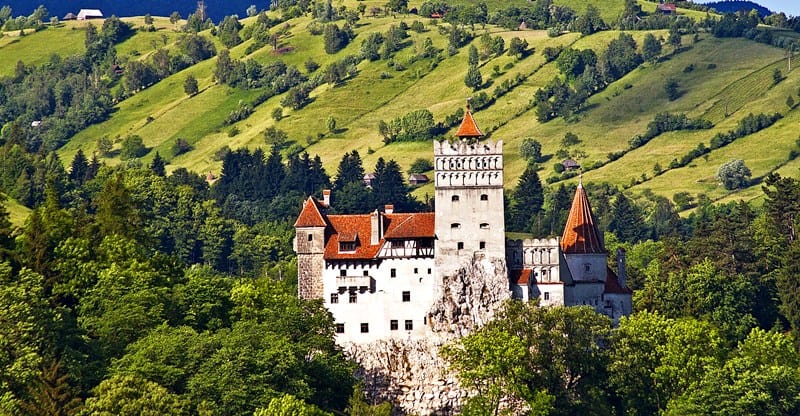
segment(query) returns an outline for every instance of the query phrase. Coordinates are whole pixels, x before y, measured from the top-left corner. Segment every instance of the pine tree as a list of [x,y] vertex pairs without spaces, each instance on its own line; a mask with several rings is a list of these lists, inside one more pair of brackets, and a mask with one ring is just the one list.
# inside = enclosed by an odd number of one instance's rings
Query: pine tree
[[482,76],[477,66],[473,65],[470,65],[464,79],[465,85],[470,88],[474,90],[478,90],[482,86],[483,82]]
[[69,375],[62,373],[60,361],[52,361],[50,365],[42,369],[34,383],[28,387],[30,400],[20,401],[20,406],[27,416],[69,416],[77,414],[81,407],[81,400],[68,382]]
[[69,180],[78,185],[82,185],[85,181],[87,179],[89,167],[88,162],[84,154],[80,148],[75,155],[71,164],[71,168],[68,176]]
[[359,153],[355,149],[353,151],[344,155],[341,160],[337,170],[336,178],[333,185],[334,190],[338,191],[343,189],[346,184],[351,183],[363,183],[364,171]]
[[613,212],[613,216],[609,226],[609,230],[615,233],[620,241],[634,243],[641,241],[645,235],[644,220],[638,207],[629,199],[623,194],[619,194],[612,205]]
[[149,167],[152,172],[158,176],[166,177],[165,162],[157,151]]
[[286,176],[285,166],[283,164],[282,157],[279,151],[279,147],[277,145],[273,145],[266,162],[266,173],[270,180],[266,183],[265,196],[270,199],[277,195]]
[[510,230],[529,232],[532,230],[532,219],[541,212],[544,200],[543,190],[537,170],[537,166],[533,164],[529,164],[520,178],[518,183],[513,192],[513,199],[509,213],[509,221],[508,226]]

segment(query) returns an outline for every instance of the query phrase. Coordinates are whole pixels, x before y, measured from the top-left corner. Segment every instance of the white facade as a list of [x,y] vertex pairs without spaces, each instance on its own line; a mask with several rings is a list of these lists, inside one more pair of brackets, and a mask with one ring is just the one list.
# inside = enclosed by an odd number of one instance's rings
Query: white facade
[[434,282],[433,276],[434,262],[432,258],[410,258],[386,259],[373,263],[364,263],[326,262],[323,278],[325,293],[324,302],[333,315],[337,328],[337,339],[342,342],[352,342],[361,343],[390,338],[415,339],[423,338],[428,334],[426,313],[432,302]]

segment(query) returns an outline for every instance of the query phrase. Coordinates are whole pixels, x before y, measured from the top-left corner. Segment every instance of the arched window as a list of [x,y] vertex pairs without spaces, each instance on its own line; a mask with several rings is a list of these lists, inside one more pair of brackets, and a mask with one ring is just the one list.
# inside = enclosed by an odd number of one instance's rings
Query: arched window
[[451,200],[452,202],[456,202],[460,200],[460,199],[459,195],[452,195]]
[[481,223],[480,225],[480,229],[489,229],[489,224],[487,223]]
[[451,229],[459,229],[461,227],[460,223],[451,223]]
[[480,199],[482,201],[488,201],[488,194],[481,194]]

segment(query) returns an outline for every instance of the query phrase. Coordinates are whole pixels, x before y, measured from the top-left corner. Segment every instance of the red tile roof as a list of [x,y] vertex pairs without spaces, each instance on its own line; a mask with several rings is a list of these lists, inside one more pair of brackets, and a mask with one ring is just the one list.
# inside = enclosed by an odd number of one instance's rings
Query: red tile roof
[[[377,257],[381,247],[386,239],[430,238],[434,238],[434,213],[394,213],[392,214],[381,214],[383,225],[383,238],[375,245],[370,244],[372,223],[371,214],[355,215],[330,215],[326,217],[332,230],[325,247],[324,258],[328,260],[365,259],[373,259]],[[354,252],[339,253],[339,241],[344,242],[359,241]]]
[[530,280],[532,269],[523,269],[521,270],[511,270],[510,275],[511,285],[527,285]]
[[632,294],[632,290],[627,287],[622,287],[619,282],[618,277],[614,271],[609,267],[607,269],[607,278],[605,282],[604,293],[607,294]]
[[385,230],[384,238],[389,239],[426,238],[433,238],[435,234],[435,213],[430,212],[428,213],[402,213],[384,214],[384,220]]
[[484,135],[478,127],[468,106],[463,119],[455,135],[460,138],[482,137]]
[[321,212],[319,203],[311,195],[305,202],[302,210],[297,220],[294,225],[294,227],[324,227],[328,225],[325,218]]
[[599,232],[595,223],[587,195],[582,185],[579,185],[576,191],[565,228],[561,240],[561,247],[563,252],[567,254],[602,254],[606,252],[601,240]]

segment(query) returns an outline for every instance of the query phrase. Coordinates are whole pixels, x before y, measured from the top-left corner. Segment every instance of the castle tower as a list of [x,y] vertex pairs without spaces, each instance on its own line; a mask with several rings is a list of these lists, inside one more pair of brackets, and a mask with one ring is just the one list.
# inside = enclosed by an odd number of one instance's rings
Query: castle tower
[[502,140],[496,143],[477,141],[483,136],[468,108],[456,134],[459,140],[455,142],[434,142],[435,192],[435,231],[436,235],[435,254],[437,270],[444,273],[452,271],[465,259],[471,259],[475,256],[505,259],[505,232],[504,225]]
[[573,279],[577,282],[605,282],[607,277],[607,253],[595,222],[586,192],[581,183],[579,182],[560,243]]
[[294,225],[296,232],[294,243],[294,249],[297,254],[298,280],[298,293],[300,298],[307,299],[323,298],[324,294],[323,279],[324,255],[326,240],[326,230],[329,224],[321,211],[321,206],[313,197],[309,197],[304,204],[302,211]]

